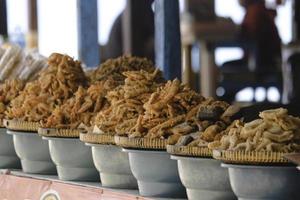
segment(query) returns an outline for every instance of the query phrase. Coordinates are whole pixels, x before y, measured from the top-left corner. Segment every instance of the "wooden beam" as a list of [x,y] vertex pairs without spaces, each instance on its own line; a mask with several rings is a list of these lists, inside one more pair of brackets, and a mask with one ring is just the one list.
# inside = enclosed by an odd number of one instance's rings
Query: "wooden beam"
[[179,4],[178,0],[155,0],[155,55],[156,65],[162,68],[164,75],[166,79],[172,79],[176,78],[181,79],[181,41],[180,37],[179,16]]
[[37,0],[28,0],[28,32],[26,36],[26,47],[30,49],[37,48],[38,46],[38,25],[37,6]]
[[78,22],[78,39],[79,55],[79,59],[89,67],[93,67],[99,65],[100,63],[100,47],[98,43],[98,16],[97,11],[98,13],[97,4],[97,0],[77,0]]
[[127,0],[126,2],[126,6],[122,15],[122,29],[123,53],[126,54],[132,54],[132,16],[132,0]]
[[0,35],[4,35],[2,36],[6,37],[8,36],[7,23],[7,15],[6,0],[0,0]]
[[216,93],[217,75],[217,69],[215,63],[215,59],[213,51],[214,49],[210,47],[210,45],[205,40],[201,40],[199,43],[200,47],[200,75],[200,80],[201,94],[205,97],[216,97]]
[[38,30],[37,15],[37,0],[28,0],[28,10],[29,26],[29,30],[37,31]]
[[190,45],[183,45],[182,48],[182,82],[187,85],[191,88],[195,89],[193,82],[193,78],[192,63],[191,58],[192,60],[191,54],[192,46]]

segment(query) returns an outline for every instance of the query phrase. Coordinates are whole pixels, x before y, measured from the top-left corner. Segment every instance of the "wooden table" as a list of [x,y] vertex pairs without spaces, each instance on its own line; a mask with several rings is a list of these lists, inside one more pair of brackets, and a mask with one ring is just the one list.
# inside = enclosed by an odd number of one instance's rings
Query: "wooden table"
[[197,42],[199,42],[200,54],[200,88],[201,94],[207,97],[211,96],[214,97],[216,93],[216,89],[217,77],[214,53],[214,49],[212,44],[218,42],[225,42],[234,41],[236,37],[238,30],[238,26],[234,24],[230,19],[219,18],[213,21],[203,22],[194,22],[187,17],[183,17],[181,21],[181,32],[183,64],[183,80],[185,84],[191,85],[190,81],[191,69],[191,56],[190,52],[191,50],[191,46]]

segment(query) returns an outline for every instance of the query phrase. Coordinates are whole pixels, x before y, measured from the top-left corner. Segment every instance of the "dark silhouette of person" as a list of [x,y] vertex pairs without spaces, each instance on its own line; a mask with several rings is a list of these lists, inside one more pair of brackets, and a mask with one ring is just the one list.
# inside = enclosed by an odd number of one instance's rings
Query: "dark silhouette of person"
[[[252,87],[272,85],[277,87],[282,92],[282,83],[281,68],[281,41],[275,22],[276,10],[271,10],[266,8],[264,0],[239,0],[239,3],[245,8],[246,12],[241,25],[241,30],[238,36],[238,43],[244,51],[244,55],[242,59],[225,62],[221,67],[220,70],[223,75],[223,78],[219,85],[225,88],[225,94],[222,98],[230,102],[234,100],[236,93],[243,88],[251,86]],[[254,72],[253,79],[244,81],[238,78],[242,72],[245,75],[250,72]],[[231,74],[235,74],[233,81]],[[235,84],[236,80],[240,84]]]
[[[265,72],[272,71],[276,70],[276,67],[279,67],[281,63],[281,40],[277,28],[275,24],[276,10],[271,10],[266,8],[264,0],[240,0],[240,4],[245,7],[246,11],[245,16],[241,25],[241,39],[249,43],[249,42],[254,44],[254,51],[256,68],[255,70],[259,72]],[[249,49],[245,49],[245,58],[247,59],[249,53]]]
[[[241,72],[253,71],[258,72],[262,74],[272,71],[277,71],[281,65],[281,41],[275,22],[276,11],[272,10],[266,8],[264,0],[239,0],[240,4],[246,9],[246,13],[242,22],[241,26],[241,30],[238,36],[238,41],[243,49],[244,55],[242,59],[225,62],[221,68],[222,72],[236,73]],[[249,60],[254,58],[255,69],[249,69]]]

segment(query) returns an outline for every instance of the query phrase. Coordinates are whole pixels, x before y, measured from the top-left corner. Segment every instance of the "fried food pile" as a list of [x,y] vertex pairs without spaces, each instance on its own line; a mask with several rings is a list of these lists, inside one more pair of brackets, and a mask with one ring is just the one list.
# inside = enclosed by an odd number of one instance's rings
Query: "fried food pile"
[[74,94],[77,90],[79,86],[87,86],[87,80],[82,70],[81,65],[79,61],[74,61],[70,56],[54,53],[48,58],[48,63],[49,67],[43,70],[40,74],[38,79],[34,81],[27,83],[24,90],[20,94],[18,97],[12,100],[9,108],[7,114],[8,118],[15,118],[20,119],[25,121],[38,122],[44,121],[51,115],[55,108],[57,106],[61,105]]
[[[113,99],[108,100],[106,96],[108,92],[113,90],[119,86],[124,85],[126,76],[127,78],[127,82],[124,87],[129,87],[129,89],[125,89],[126,93],[126,98],[130,98],[134,93],[147,92],[145,91],[136,91],[136,89],[143,89],[139,85],[143,86],[143,80],[136,81],[134,85],[130,85],[132,81],[130,81],[127,74],[132,74],[128,76],[134,76],[135,72],[127,72],[127,70],[133,70],[141,68],[144,68],[152,73],[155,69],[152,63],[146,59],[135,57],[124,56],[116,59],[111,59],[104,63],[97,69],[93,73],[89,73],[89,77],[91,84],[88,88],[80,87],[73,97],[68,100],[62,105],[56,108],[52,114],[42,126],[52,128],[77,128],[81,123],[88,127],[92,126],[95,117],[97,113],[104,109],[106,109],[113,103]],[[143,73],[147,73],[147,71],[143,71]],[[135,78],[139,78],[137,74]]]
[[108,103],[105,97],[105,94],[112,89],[115,88],[114,81],[100,81],[96,82],[91,85],[86,89],[80,86],[74,96],[66,101],[64,104],[56,108],[51,115],[46,121],[46,122],[42,124],[43,127],[54,128],[69,128],[74,129],[78,127],[82,123],[87,126],[91,126],[91,122],[97,113],[104,108],[108,106]]
[[205,98],[181,84],[179,80],[176,79],[172,81],[168,81],[163,87],[158,88],[156,92],[152,93],[150,98],[144,105],[145,112],[139,119],[130,137],[138,137],[161,138],[166,138],[172,134],[172,128],[181,123],[185,121],[185,116],[192,108],[200,103]]
[[299,132],[300,124],[300,118],[288,115],[288,110],[281,108],[270,110],[263,111],[259,115],[260,119],[255,120],[248,123],[244,123],[239,120],[234,121],[228,128],[221,133],[223,136],[219,140],[209,143],[208,147],[211,149],[223,150],[242,151],[261,151],[282,152],[286,153],[291,152],[295,152],[300,150],[300,130]]
[[91,82],[104,80],[108,78],[107,77],[111,76],[116,81],[122,82],[119,84],[123,84],[125,78],[126,78],[123,72],[128,71],[134,71],[143,70],[148,72],[152,72],[154,71],[154,67],[153,63],[149,60],[145,58],[142,58],[130,56],[122,56],[115,59],[109,59],[105,62],[98,68],[92,73],[90,75]]
[[13,99],[17,97],[24,87],[24,85],[25,85],[23,81],[16,79],[12,80],[7,80],[2,84],[0,84],[0,127],[2,123],[2,122],[5,117],[5,113],[7,109],[9,104]]
[[[151,93],[155,91],[157,87],[159,87],[164,80],[163,80],[161,72],[153,67],[152,68],[152,72],[148,72],[143,70],[135,71],[129,71],[122,73],[126,77],[125,84],[118,87],[114,90],[108,93],[106,97],[111,105],[106,109],[97,114],[94,124],[95,124],[97,128],[96,132],[108,134],[116,134],[123,135],[129,133],[131,128],[135,125],[139,115],[140,115],[144,112],[143,105],[150,97]],[[150,68],[147,70],[150,71]]]
[[81,65],[80,61],[75,61],[70,56],[56,53],[54,53],[48,58],[48,63],[49,67],[42,71],[39,77],[38,81],[41,86],[41,92],[49,94],[55,98],[60,102],[66,100],[72,96],[77,90],[80,85],[87,86],[88,83],[83,71]]
[[191,132],[183,134],[175,134],[169,138],[168,144],[179,146],[202,147],[207,147],[210,142],[217,140],[221,137],[220,133],[224,130],[231,124],[233,115],[239,111],[239,107],[231,105],[223,101],[217,101],[212,98],[208,98],[202,102],[196,107],[187,114],[186,120],[185,124],[189,124]]
[[[149,99],[143,106],[145,112],[141,115],[139,117],[134,127],[129,130],[129,137],[134,138],[142,137],[151,138],[168,139],[170,144],[175,144],[181,137],[198,131],[201,126],[207,125],[207,126],[212,124],[205,119],[208,118],[215,118],[220,109],[223,114],[229,105],[224,102],[215,101],[212,99],[206,99],[199,94],[182,84],[176,79],[172,81],[168,81],[165,85],[160,87],[153,93],[151,95]],[[217,113],[204,112],[207,111],[208,106],[214,107]],[[200,112],[205,116],[197,116],[199,110],[204,111]]]

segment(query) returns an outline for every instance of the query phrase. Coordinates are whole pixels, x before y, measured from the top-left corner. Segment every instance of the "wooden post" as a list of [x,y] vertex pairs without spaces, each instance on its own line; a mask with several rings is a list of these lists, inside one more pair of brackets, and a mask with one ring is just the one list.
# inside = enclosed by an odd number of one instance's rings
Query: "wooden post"
[[127,55],[132,55],[132,41],[133,43],[132,33],[133,25],[132,18],[133,6],[132,8],[133,1],[131,0],[127,0],[126,2],[126,6],[123,13],[122,18],[122,27],[123,49],[123,53]]
[[38,48],[38,26],[37,9],[37,0],[28,0],[28,18],[29,23],[28,32],[26,36],[26,47],[30,49],[37,48]]
[[5,36],[3,37],[7,37],[8,36],[7,23],[7,15],[6,0],[0,0],[0,35]]
[[78,20],[78,37],[79,55],[79,59],[89,67],[93,67],[96,66],[100,64],[100,47],[98,43],[98,26],[97,11],[98,13],[97,4],[97,0],[77,0]]
[[172,79],[176,78],[181,79],[181,42],[180,37],[179,14],[179,4],[178,0],[155,0],[155,55],[156,65],[162,68],[164,75],[166,79]]
[[191,52],[192,46],[190,45],[182,45],[182,82],[192,88],[195,89],[192,81],[192,69],[191,56]]
[[201,94],[206,97],[215,97],[216,95],[216,68],[214,59],[215,59],[213,51],[213,49],[209,48],[209,47],[208,43],[204,41],[200,41],[200,78]]

